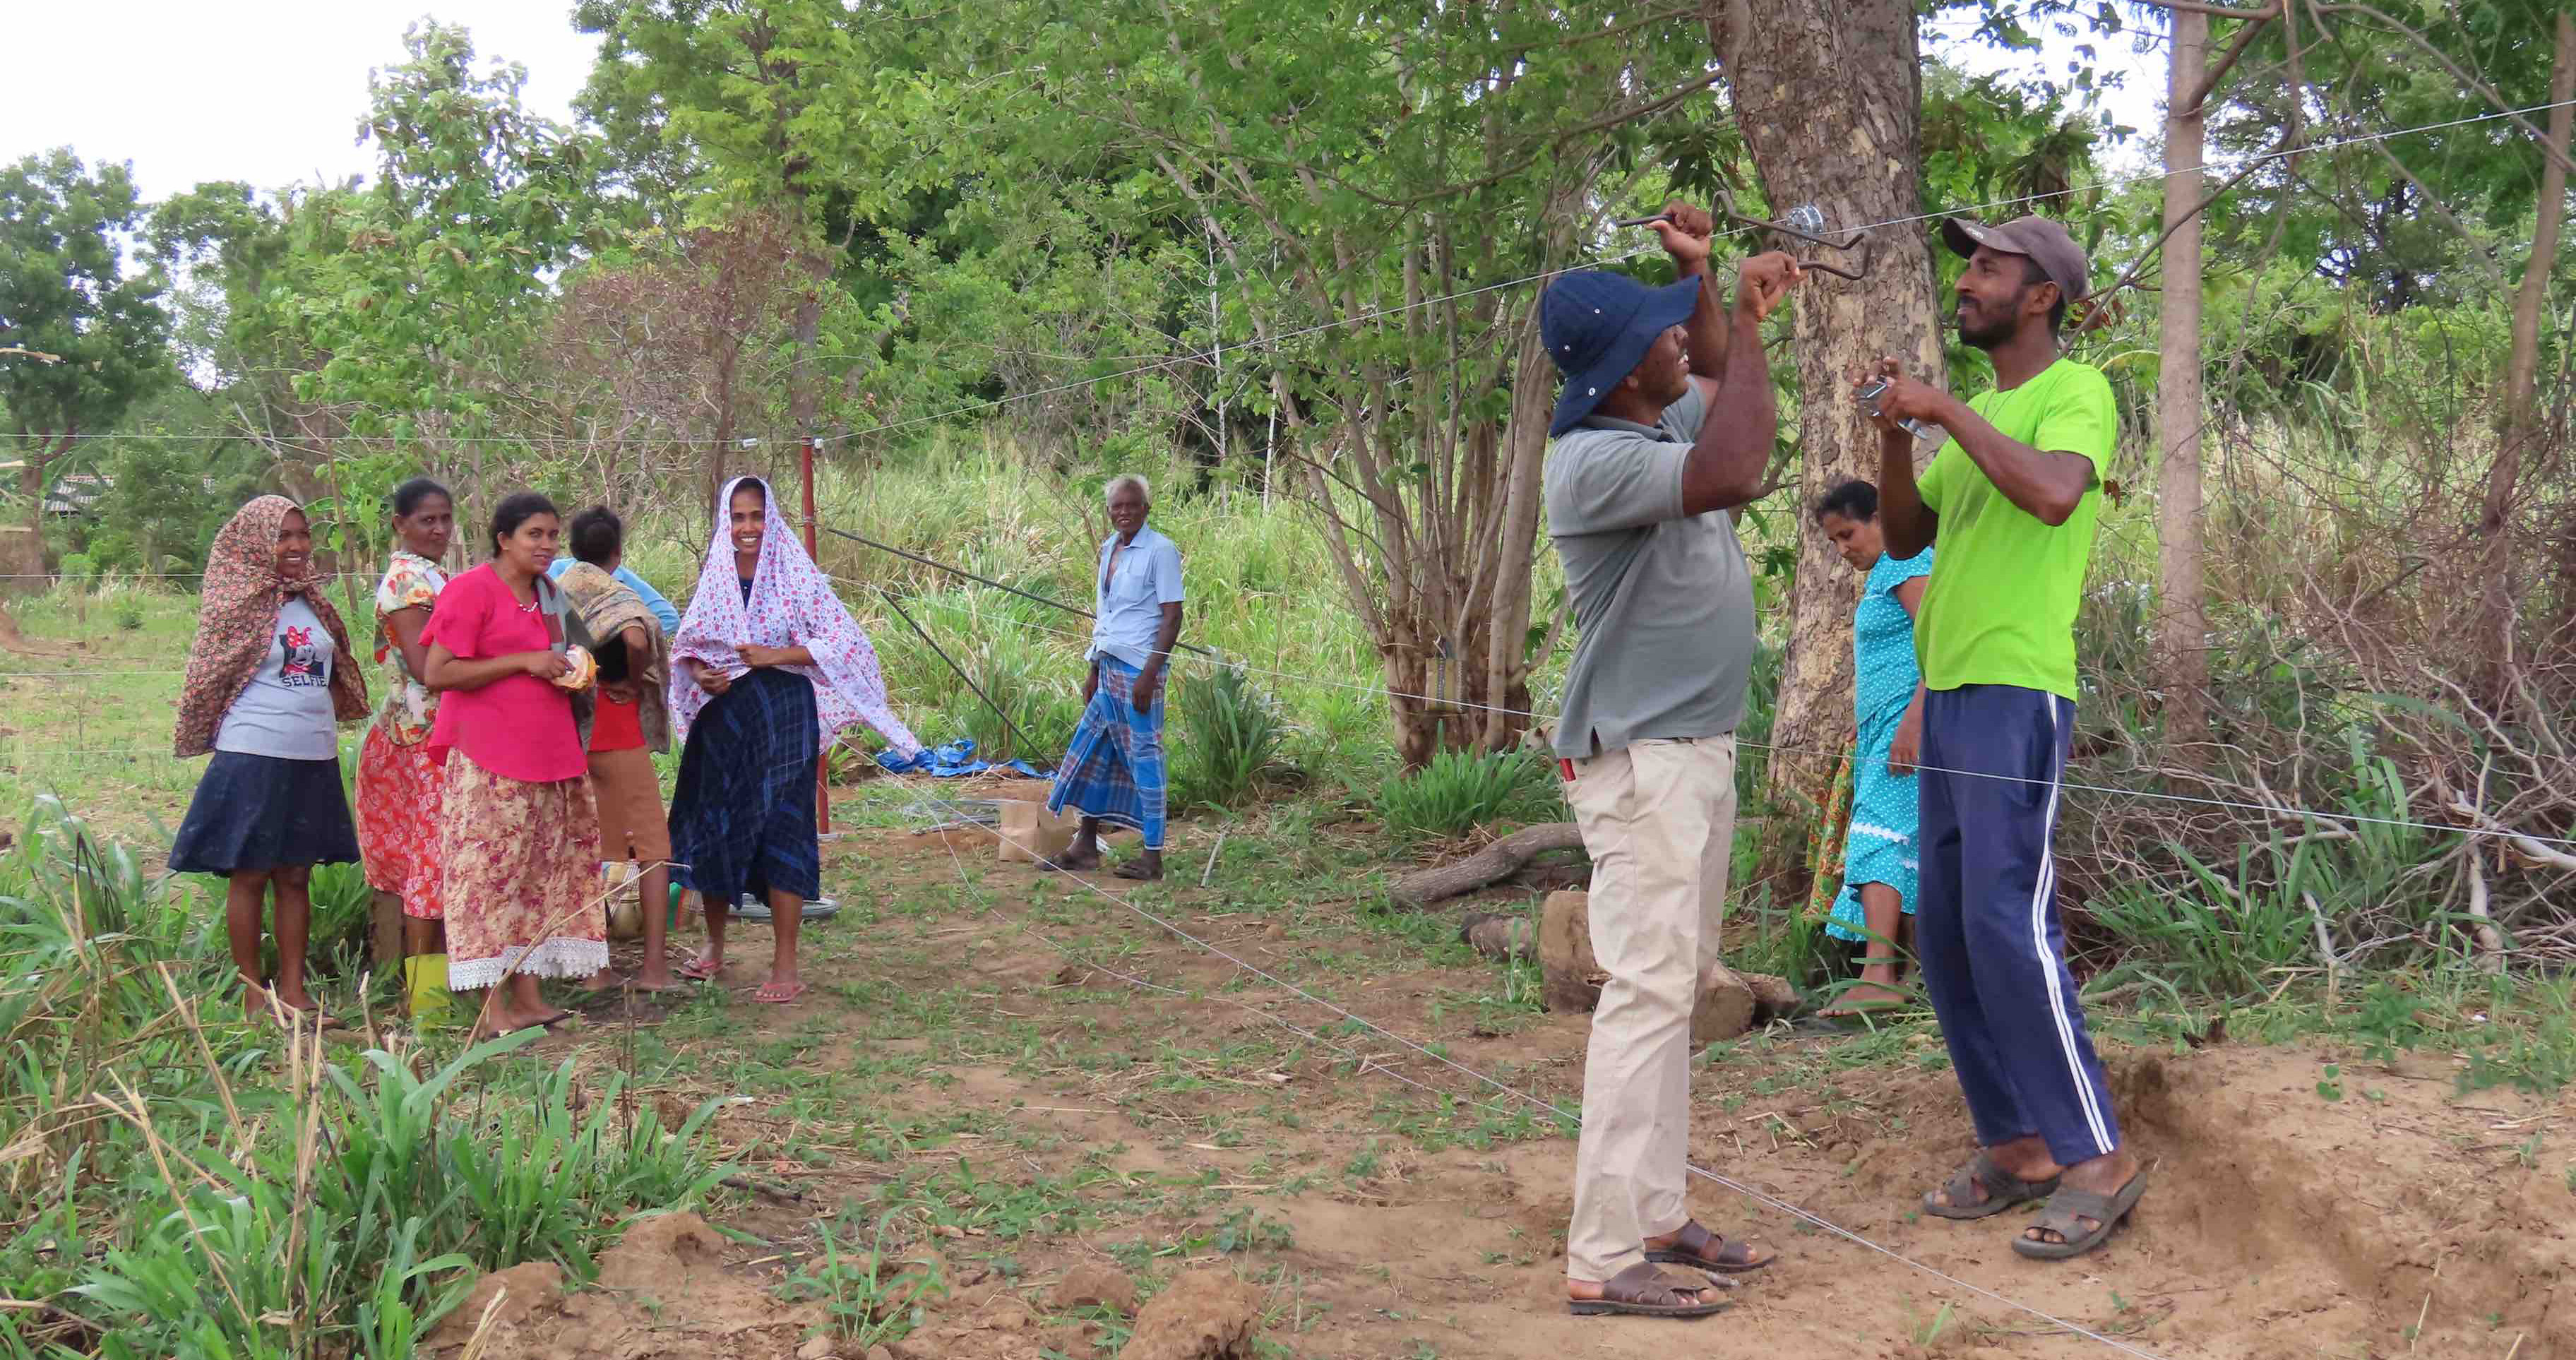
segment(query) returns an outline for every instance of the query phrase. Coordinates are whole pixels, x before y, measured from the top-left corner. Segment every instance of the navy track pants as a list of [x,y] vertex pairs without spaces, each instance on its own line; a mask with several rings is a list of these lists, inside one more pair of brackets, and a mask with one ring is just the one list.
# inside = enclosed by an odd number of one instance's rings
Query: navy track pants
[[2057,1163],[2069,1165],[2114,1152],[2122,1143],[2104,1073],[2086,1030],[2074,980],[2065,964],[2051,844],[2075,715],[2071,701],[2047,692],[2001,684],[1926,692],[1919,791],[1921,844],[1917,947],[1924,978],[1982,1147],[2038,1134]]

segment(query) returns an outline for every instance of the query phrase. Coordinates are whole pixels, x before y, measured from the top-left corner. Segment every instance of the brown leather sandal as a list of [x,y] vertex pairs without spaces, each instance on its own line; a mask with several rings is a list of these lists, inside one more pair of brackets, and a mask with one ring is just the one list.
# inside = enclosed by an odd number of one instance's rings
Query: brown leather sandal
[[1648,1249],[1646,1255],[1650,1263],[1676,1265],[1711,1273],[1728,1275],[1745,1274],[1763,1269],[1777,1259],[1774,1255],[1757,1255],[1755,1246],[1741,1242],[1731,1243],[1691,1220],[1677,1231],[1674,1241],[1666,1247]]
[[1652,1262],[1641,1262],[1621,1271],[1602,1285],[1603,1297],[1595,1300],[1569,1300],[1569,1311],[1576,1316],[1634,1316],[1679,1318],[1684,1319],[1706,1317],[1727,1309],[1728,1303],[1704,1299],[1716,1286],[1702,1288],[1682,1287],[1667,1283]]

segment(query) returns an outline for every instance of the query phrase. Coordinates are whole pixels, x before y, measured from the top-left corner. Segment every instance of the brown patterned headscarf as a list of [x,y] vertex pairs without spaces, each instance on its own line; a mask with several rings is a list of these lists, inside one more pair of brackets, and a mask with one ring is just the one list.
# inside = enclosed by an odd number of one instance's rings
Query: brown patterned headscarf
[[345,722],[367,716],[366,690],[348,633],[314,574],[288,581],[276,568],[276,545],[286,513],[301,508],[284,496],[268,495],[251,500],[217,533],[208,558],[197,630],[190,648],[174,737],[175,754],[183,759],[211,752],[223,716],[256,675],[272,642],[282,604],[291,596],[302,595],[335,640],[335,654],[329,683],[336,717]]

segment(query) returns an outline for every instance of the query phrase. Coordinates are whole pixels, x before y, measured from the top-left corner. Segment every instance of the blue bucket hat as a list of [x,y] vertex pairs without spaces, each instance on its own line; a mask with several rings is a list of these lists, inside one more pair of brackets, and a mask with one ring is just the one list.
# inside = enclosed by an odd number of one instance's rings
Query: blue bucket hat
[[1663,332],[1688,320],[1697,303],[1702,279],[1697,275],[1661,288],[1651,288],[1624,275],[1599,270],[1561,275],[1543,294],[1540,305],[1540,336],[1549,355],[1564,376],[1564,385],[1550,425],[1550,437],[1560,436],[1589,416],[1605,394],[1632,373]]

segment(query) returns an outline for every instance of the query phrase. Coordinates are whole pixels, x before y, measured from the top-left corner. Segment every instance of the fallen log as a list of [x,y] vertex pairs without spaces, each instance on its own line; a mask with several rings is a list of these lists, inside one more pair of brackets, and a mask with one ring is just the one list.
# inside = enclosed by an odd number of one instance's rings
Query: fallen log
[[1396,881],[1390,893],[1400,905],[1420,907],[1481,888],[1516,873],[1541,853],[1582,848],[1580,833],[1572,821],[1529,826],[1505,836],[1466,858],[1420,870]]

